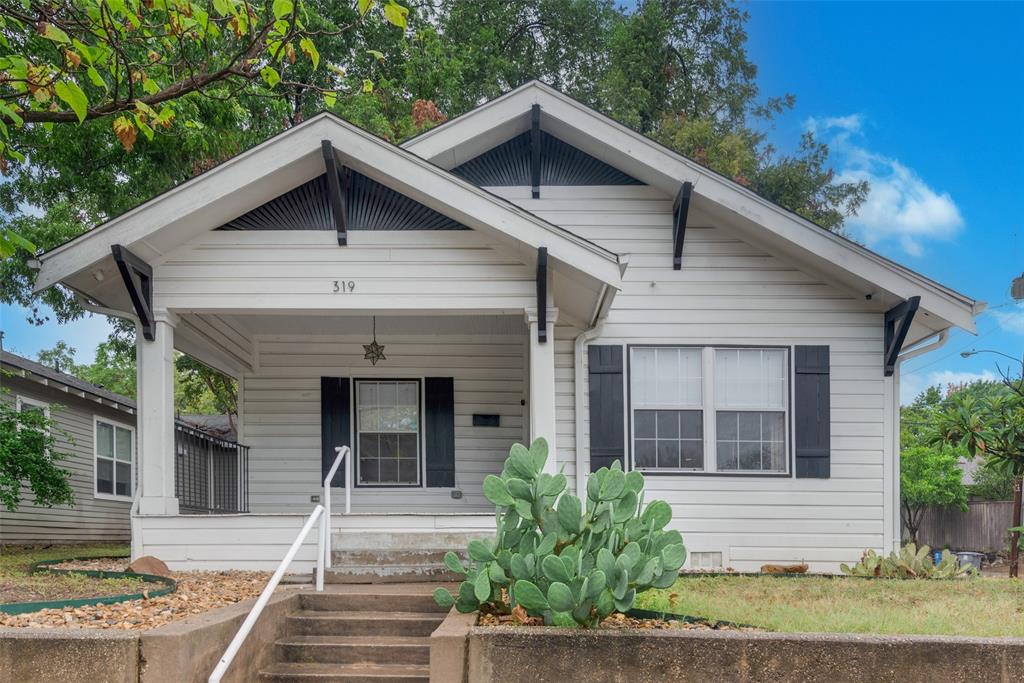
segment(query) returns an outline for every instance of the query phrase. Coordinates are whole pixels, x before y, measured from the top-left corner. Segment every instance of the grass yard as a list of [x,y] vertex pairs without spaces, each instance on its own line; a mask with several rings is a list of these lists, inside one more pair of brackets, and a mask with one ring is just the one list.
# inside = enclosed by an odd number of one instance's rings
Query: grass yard
[[815,577],[787,578],[726,575],[722,576],[681,578],[670,589],[649,591],[637,597],[637,608],[729,621],[781,632],[811,632],[1024,637],[1024,581],[986,578],[942,581],[885,580]]
[[76,557],[129,556],[129,547],[120,545],[78,545],[74,546],[54,546],[43,548],[10,546],[0,547],[0,603],[47,601],[52,600],[108,596],[136,592],[144,585],[141,581],[133,579],[101,579],[82,576],[71,576],[42,573],[34,575],[28,574],[32,564],[41,560],[64,559]]

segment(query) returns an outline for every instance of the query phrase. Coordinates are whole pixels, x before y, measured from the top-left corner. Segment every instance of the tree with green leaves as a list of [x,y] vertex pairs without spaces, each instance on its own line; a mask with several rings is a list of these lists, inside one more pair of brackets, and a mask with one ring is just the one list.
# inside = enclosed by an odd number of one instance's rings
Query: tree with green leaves
[[963,483],[963,471],[958,465],[959,457],[951,447],[914,446],[902,449],[900,459],[900,492],[903,521],[909,533],[911,542],[917,545],[920,526],[928,509],[932,507],[955,507],[967,511],[967,490]]
[[[1021,483],[1024,476],[1024,387],[1021,380],[1007,380],[1006,384],[1012,391],[979,398],[967,392],[958,392],[952,395],[947,407],[936,414],[932,443],[963,447],[972,458],[981,455],[985,458],[985,466],[1012,478],[1014,494],[1013,513],[1013,527],[1021,527]],[[1010,577],[1018,576],[1018,559],[1020,531],[1013,531],[1011,540]]]
[[71,374],[75,374],[75,367],[74,356],[76,352],[75,348],[71,347],[62,340],[56,343],[53,348],[40,350],[37,354],[37,361],[41,364],[58,371]]
[[[43,409],[24,409],[19,411],[12,400],[0,400],[0,502],[8,511],[15,512],[22,503],[26,487],[31,492],[33,504],[41,506],[74,505],[74,493],[69,482],[69,473],[60,466],[61,461],[67,459],[69,455],[58,450],[55,432],[61,433],[70,442],[70,436],[59,431],[58,426]],[[59,406],[50,405],[50,410],[58,410]]]

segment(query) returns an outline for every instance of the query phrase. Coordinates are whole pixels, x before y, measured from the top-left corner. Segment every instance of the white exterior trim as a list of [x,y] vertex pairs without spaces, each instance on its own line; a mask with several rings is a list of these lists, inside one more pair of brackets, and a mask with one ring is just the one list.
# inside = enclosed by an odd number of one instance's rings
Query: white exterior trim
[[448,169],[519,133],[533,103],[542,105],[542,127],[596,157],[673,195],[684,180],[694,183],[694,194],[714,203],[740,224],[798,249],[803,259],[847,274],[867,296],[879,287],[897,302],[915,295],[922,295],[922,308],[943,319],[930,328],[936,331],[954,325],[974,334],[974,318],[985,306],[819,226],[613,120],[539,81],[533,81],[406,142],[402,147]]

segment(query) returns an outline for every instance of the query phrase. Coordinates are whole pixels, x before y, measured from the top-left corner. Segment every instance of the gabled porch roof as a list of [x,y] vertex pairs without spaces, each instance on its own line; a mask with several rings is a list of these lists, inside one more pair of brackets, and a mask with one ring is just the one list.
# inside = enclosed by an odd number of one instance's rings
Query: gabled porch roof
[[532,81],[404,143],[402,147],[446,169],[453,169],[530,129],[532,105],[541,105],[540,128],[570,145],[673,197],[685,181],[693,184],[692,204],[735,232],[742,239],[789,260],[802,269],[870,300],[886,310],[914,296],[921,296],[921,305],[906,341],[906,346],[953,326],[975,333],[974,317],[986,306],[841,236],[824,229],[723,176],[621,124],[541,82]]
[[320,114],[184,183],[42,255],[37,291],[61,282],[102,305],[130,313],[131,307],[111,257],[111,245],[123,245],[154,267],[159,265],[175,248],[325,173],[320,142],[329,140],[336,151],[339,163],[463,224],[511,252],[528,267],[536,264],[538,248],[546,246],[553,271],[578,291],[587,291],[594,299],[592,310],[607,310],[611,297],[621,284],[622,267],[616,254],[551,223],[329,113]]

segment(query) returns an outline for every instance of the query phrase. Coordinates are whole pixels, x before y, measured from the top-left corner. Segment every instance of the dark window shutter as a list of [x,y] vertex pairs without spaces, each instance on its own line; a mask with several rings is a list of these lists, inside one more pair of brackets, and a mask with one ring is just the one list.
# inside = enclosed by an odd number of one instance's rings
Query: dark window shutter
[[830,478],[830,367],[828,346],[796,346],[794,357],[795,384],[794,394],[795,450],[795,473],[797,478]]
[[620,460],[625,468],[625,453],[623,375],[623,349],[621,345],[589,345],[588,349],[589,379],[590,470],[595,472],[602,467],[610,467],[615,460]]
[[[321,377],[321,432],[322,466],[320,481],[323,481],[333,464],[337,454],[334,448],[344,445],[351,446],[350,383],[349,378]],[[345,467],[343,462],[331,482],[331,487],[345,487],[344,477]]]
[[424,421],[426,450],[426,486],[431,487],[455,487],[455,479],[454,380],[450,377],[427,377],[425,381],[425,417]]

